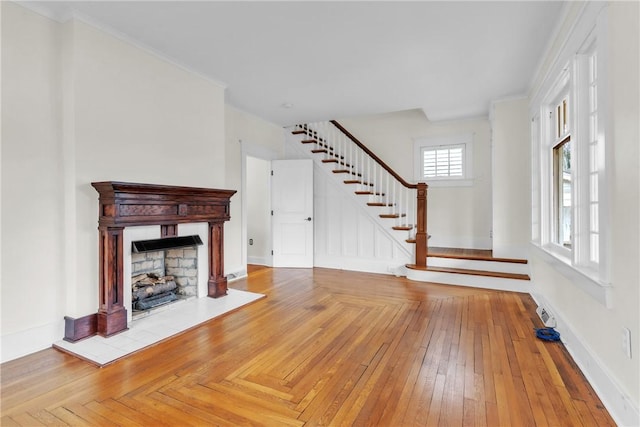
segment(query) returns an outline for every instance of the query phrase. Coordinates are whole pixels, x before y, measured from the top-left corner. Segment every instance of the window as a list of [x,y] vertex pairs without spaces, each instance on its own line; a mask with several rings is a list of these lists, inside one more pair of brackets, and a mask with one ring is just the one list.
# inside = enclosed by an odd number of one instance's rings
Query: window
[[606,184],[605,167],[605,137],[602,114],[603,88],[598,84],[602,79],[603,68],[599,64],[597,37],[599,31],[593,31],[547,87],[545,95],[532,110],[532,152],[537,158],[532,167],[533,176],[532,225],[532,241],[550,255],[599,284],[608,283],[608,261],[604,255],[608,236],[603,234],[607,227],[606,194],[599,190]]
[[422,147],[423,172],[422,176],[425,178],[437,178],[450,177],[459,178],[463,177],[463,169],[464,145],[456,146],[442,146],[433,148],[427,147]]
[[472,143],[473,134],[439,138],[418,138],[414,142],[415,176],[416,181],[427,182],[431,185],[441,185],[462,186],[471,185]]

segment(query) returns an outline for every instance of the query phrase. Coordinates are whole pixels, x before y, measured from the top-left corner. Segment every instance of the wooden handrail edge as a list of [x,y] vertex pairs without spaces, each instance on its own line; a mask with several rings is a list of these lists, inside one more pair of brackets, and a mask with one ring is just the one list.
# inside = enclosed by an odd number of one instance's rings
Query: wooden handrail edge
[[368,155],[389,173],[404,186],[411,189],[417,189],[418,185],[416,184],[411,184],[407,182],[390,167],[370,150],[341,125],[340,123],[335,120],[329,120],[335,126],[343,133],[354,143],[364,151]]

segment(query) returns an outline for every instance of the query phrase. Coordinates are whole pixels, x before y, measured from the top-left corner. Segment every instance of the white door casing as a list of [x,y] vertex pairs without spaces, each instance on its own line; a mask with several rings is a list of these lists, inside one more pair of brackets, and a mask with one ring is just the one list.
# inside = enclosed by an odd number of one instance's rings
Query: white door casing
[[273,216],[272,220],[273,238],[273,267],[288,267],[313,268],[314,239],[313,208],[313,162],[310,158],[300,160],[272,160],[272,204]]

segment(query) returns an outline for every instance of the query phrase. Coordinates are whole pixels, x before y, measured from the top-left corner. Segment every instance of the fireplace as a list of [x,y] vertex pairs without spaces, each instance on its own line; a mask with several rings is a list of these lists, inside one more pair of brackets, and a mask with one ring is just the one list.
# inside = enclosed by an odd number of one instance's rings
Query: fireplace
[[131,285],[130,246],[125,249],[125,237],[128,242],[147,239],[130,237],[139,228],[158,230],[160,235],[150,238],[169,239],[179,237],[185,229],[205,224],[204,237],[201,241],[206,241],[206,255],[198,257],[200,266],[204,262],[205,268],[199,268],[199,277],[206,270],[205,280],[199,281],[198,288],[204,288],[204,294],[212,298],[223,297],[227,292],[227,281],[224,275],[223,254],[223,224],[230,219],[229,210],[230,198],[236,191],[214,189],[143,184],[108,181],[91,183],[99,194],[99,216],[98,220],[99,238],[99,309],[97,313],[76,319],[65,316],[65,340],[73,342],[96,334],[107,337],[127,329],[127,323],[130,319]]

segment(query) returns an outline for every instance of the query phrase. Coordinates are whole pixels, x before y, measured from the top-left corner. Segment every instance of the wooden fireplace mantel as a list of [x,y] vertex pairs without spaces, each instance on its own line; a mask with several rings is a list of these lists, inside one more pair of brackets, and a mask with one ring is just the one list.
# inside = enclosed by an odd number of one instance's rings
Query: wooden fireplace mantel
[[[124,292],[123,285],[123,231],[126,226],[157,225],[163,226],[162,237],[174,234],[178,224],[183,223],[208,222],[209,226],[209,234],[208,261],[209,265],[208,296],[216,298],[227,294],[227,281],[224,275],[224,253],[223,224],[230,219],[229,208],[231,196],[237,191],[215,189],[106,181],[91,183],[99,194],[99,213],[98,218],[99,240],[99,309],[97,313],[78,319],[65,317],[65,340],[74,342],[95,334],[109,336],[127,329],[127,310],[123,303]],[[168,235],[165,230],[171,230]]]

